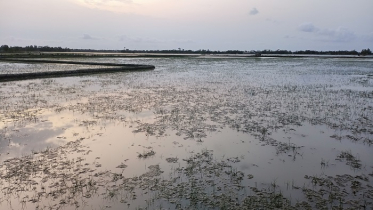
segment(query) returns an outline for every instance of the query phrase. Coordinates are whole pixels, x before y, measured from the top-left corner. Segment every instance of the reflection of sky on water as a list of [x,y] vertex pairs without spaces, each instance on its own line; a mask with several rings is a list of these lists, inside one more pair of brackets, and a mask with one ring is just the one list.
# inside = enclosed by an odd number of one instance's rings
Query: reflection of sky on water
[[84,133],[84,129],[80,128],[74,121],[77,116],[70,112],[58,113],[51,111],[43,111],[39,118],[40,120],[33,122],[26,123],[20,127],[13,123],[14,122],[2,123],[1,128],[7,137],[5,140],[0,141],[0,146],[1,160],[4,160],[8,158],[31,154],[34,151],[40,151],[49,147],[55,148],[54,147],[66,144],[69,141],[76,140],[79,132]]
[[[60,131],[51,129],[51,130],[46,129],[36,130],[32,128],[22,129],[19,132],[27,134],[22,136],[17,136],[11,137],[9,141],[0,141],[0,153],[4,155],[1,156],[1,161],[11,157],[18,157],[18,156],[31,154],[32,151],[40,151],[48,147],[55,147],[56,145],[55,143],[49,142],[47,140],[55,137],[64,132]],[[65,142],[60,142],[61,144]]]

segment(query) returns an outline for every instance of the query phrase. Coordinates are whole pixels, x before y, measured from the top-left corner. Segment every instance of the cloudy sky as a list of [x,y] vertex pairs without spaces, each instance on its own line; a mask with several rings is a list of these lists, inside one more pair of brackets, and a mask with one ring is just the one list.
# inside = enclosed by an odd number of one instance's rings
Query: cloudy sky
[[373,48],[373,0],[0,0],[0,45],[6,44],[11,46],[42,45],[57,46],[73,48],[108,49],[177,49],[244,50],[282,49],[293,50],[360,50],[364,48]]

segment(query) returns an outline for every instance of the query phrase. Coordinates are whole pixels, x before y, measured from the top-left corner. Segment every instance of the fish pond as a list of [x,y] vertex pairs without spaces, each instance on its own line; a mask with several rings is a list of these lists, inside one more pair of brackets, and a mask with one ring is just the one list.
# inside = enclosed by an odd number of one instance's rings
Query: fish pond
[[[0,209],[237,209],[373,209],[373,58],[219,58],[203,57],[159,58],[79,58],[70,60],[87,62],[154,65],[156,69],[151,71],[132,72],[0,82]],[[0,74],[71,70],[80,68],[73,65],[55,64],[29,64],[10,62],[0,62]]]

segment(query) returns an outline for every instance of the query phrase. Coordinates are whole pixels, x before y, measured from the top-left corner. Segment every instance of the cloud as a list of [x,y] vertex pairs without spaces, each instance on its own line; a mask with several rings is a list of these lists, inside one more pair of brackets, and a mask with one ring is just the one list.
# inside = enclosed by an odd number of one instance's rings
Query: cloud
[[289,35],[285,35],[284,37],[285,39],[289,39],[296,38],[295,36]]
[[144,38],[140,37],[131,37],[124,35],[122,35],[117,37],[119,41],[123,42],[134,43],[169,43],[188,44],[193,43],[195,42],[189,39],[172,39],[168,40],[153,38],[148,37]]
[[259,13],[259,12],[255,7],[253,8],[249,11],[250,16],[251,15],[255,15]]
[[125,35],[122,35],[118,37],[119,41],[124,42],[122,41],[131,42],[141,42],[142,39],[141,38],[137,38],[129,37]]
[[100,0],[103,2],[112,2],[117,1],[115,2],[129,3],[133,3],[133,1],[131,0]]
[[117,13],[130,12],[134,12],[133,10],[133,6],[136,5],[140,5],[134,0],[69,0],[76,4],[92,9],[96,9],[114,12]]
[[193,43],[195,42],[189,39],[174,39],[170,41],[176,43],[181,44],[188,44]]
[[368,34],[366,34],[362,36],[363,40],[370,42],[373,42],[373,32],[372,32]]
[[342,42],[348,42],[352,41],[357,38],[356,37],[355,33],[347,28],[340,27],[336,29],[324,29],[319,32],[318,33],[319,36],[322,36],[326,38],[331,41]]
[[9,45],[15,45],[15,46],[19,45],[23,46],[30,45],[37,45],[44,46],[48,44],[49,45],[54,45],[52,46],[60,45],[68,38],[64,37],[62,39],[58,39],[40,38],[29,38],[10,36],[6,36],[8,37],[0,37],[0,42],[6,43]]
[[277,24],[281,22],[278,21],[270,18],[266,18],[265,21],[270,22]]
[[90,36],[91,35],[85,34],[84,34],[82,38],[81,36],[81,39],[88,40],[98,40],[98,38]]
[[316,38],[317,39],[321,41],[344,42],[350,42],[356,39],[357,37],[354,32],[348,29],[343,27],[339,27],[336,29],[332,29],[328,28],[324,29],[321,29],[315,26],[311,23],[303,23],[297,27],[299,31],[308,33],[313,34]]
[[151,38],[145,37],[147,38],[135,37],[129,37],[125,35],[122,35],[117,38],[119,38],[119,42],[120,41],[139,43],[162,43],[166,42],[164,40],[160,40],[155,38]]
[[84,2],[84,3],[92,5],[102,5],[110,3],[118,3],[131,4],[134,2],[131,0],[83,0]]
[[302,23],[302,24],[298,26],[298,29],[303,32],[315,32],[319,30],[319,29],[315,27],[312,23]]

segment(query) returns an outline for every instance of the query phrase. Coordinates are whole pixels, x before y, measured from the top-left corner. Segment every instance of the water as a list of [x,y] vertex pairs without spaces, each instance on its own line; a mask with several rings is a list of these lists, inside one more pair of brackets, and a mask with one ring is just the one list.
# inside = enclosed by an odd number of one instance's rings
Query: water
[[[107,74],[91,76],[6,82],[0,84],[0,159],[3,163],[0,173],[3,197],[0,201],[2,207],[18,209],[21,205],[32,208],[101,209],[111,207],[115,209],[158,208],[205,208],[218,209],[226,207],[237,208],[298,208],[309,205],[313,208],[350,207],[372,207],[373,144],[373,77],[373,63],[371,59],[293,58],[107,58],[92,59],[75,59],[85,61],[149,64],[156,66],[155,71]],[[19,69],[23,72],[50,70],[50,66],[29,64],[1,63],[0,72],[8,72],[12,69]],[[33,169],[24,169],[29,164]]]

